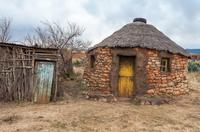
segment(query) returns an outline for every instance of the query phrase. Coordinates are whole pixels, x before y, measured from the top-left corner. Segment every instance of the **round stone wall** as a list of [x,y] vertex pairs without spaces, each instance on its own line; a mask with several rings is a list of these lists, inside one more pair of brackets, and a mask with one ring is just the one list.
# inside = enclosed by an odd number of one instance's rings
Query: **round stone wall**
[[[163,51],[159,51],[147,49],[137,48],[133,48],[132,47],[133,51],[138,51],[139,53],[144,55],[143,59],[145,59],[144,62],[145,62],[143,66],[142,65],[145,74],[143,75],[145,79],[143,83],[145,83],[144,88],[137,88],[136,86],[136,89],[140,89],[145,90],[144,94],[155,95],[173,95],[175,96],[187,93],[189,92],[187,78],[186,80],[187,68],[188,58],[184,56],[181,55],[168,53]],[[111,88],[111,84],[113,77],[111,77],[112,73],[113,63],[113,49],[109,48],[97,48],[90,51],[88,52],[87,57],[87,62],[84,73],[83,78],[85,80],[90,91],[91,92],[99,94],[113,94],[113,89],[118,89],[116,88]],[[161,58],[163,57],[167,58],[166,57],[170,58],[170,71],[168,72],[161,72],[160,68],[161,66]],[[90,57],[92,54],[95,58],[95,63],[93,69],[91,66],[91,62]],[[136,62],[138,65],[135,70],[139,70],[136,72],[140,72],[141,70],[139,63],[141,60],[137,59],[137,53],[136,55],[136,60],[139,62]],[[120,49],[123,50],[126,52],[126,49]],[[137,80],[136,83],[140,83]],[[130,50],[132,48],[129,48],[129,52]],[[117,65],[119,64],[115,64],[113,65]],[[134,84],[137,86],[139,85]]]

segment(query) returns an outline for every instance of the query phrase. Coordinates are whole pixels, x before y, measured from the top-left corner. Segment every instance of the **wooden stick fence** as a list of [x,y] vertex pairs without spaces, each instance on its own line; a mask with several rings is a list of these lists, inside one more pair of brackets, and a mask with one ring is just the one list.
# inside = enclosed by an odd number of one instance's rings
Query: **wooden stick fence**
[[10,47],[12,46],[5,47],[7,46],[3,46],[1,47],[0,48],[0,95],[0,100],[8,101],[19,100],[31,100],[32,96],[33,92],[32,94],[33,89],[31,84],[33,83],[33,73],[32,71],[34,66],[33,65],[33,52],[35,51],[30,48],[20,47],[21,46],[16,46]]

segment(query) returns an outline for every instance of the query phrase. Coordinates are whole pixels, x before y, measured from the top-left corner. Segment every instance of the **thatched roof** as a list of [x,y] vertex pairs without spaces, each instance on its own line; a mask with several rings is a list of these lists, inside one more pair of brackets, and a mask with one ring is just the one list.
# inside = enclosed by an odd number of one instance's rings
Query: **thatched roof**
[[163,51],[167,51],[173,53],[181,54],[185,56],[189,56],[189,54],[183,48],[178,45],[173,41],[165,35],[152,25],[141,22],[135,21],[137,22],[133,22],[126,25],[119,30],[115,32],[110,36],[108,37],[98,44],[90,48],[89,51],[95,48],[100,47],[109,47],[113,48],[118,47],[124,48],[129,47],[138,47],[152,49]]

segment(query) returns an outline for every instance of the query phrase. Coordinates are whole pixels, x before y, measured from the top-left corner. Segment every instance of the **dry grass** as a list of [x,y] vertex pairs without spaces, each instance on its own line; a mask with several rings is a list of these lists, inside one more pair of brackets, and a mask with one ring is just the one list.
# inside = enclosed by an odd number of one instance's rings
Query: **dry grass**
[[126,102],[108,103],[92,101],[82,100],[74,100],[62,101],[45,105],[41,105],[28,103],[20,103],[18,104],[14,103],[0,104],[0,131],[10,132],[18,131],[22,132],[33,131],[42,131],[46,132],[63,131],[102,132],[102,131],[127,132],[133,131],[138,132],[138,131],[145,132],[153,131],[158,132],[177,132],[181,131],[190,132],[198,132],[200,129],[200,75],[196,74],[189,74],[188,77],[190,81],[190,94],[180,97],[178,97],[176,102],[172,104],[167,104],[159,106],[153,106],[147,105],[139,106]]

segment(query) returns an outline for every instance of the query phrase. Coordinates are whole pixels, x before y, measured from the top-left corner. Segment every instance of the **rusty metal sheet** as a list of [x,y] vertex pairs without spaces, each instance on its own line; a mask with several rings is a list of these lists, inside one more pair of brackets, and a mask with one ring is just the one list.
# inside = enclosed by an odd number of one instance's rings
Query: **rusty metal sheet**
[[48,103],[50,100],[51,93],[53,80],[54,74],[55,63],[54,62],[42,61],[37,61],[35,67],[35,80],[34,84],[35,88],[33,89],[35,89],[34,102],[41,103]]

